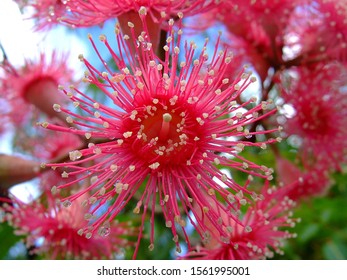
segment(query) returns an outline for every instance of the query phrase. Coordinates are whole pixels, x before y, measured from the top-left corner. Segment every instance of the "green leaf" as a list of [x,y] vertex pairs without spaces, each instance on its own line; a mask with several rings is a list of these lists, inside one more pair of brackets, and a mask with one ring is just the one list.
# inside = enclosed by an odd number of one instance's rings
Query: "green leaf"
[[21,238],[22,237],[16,236],[13,232],[13,228],[11,227],[6,223],[1,223],[0,226],[0,238],[1,242],[0,251],[0,259],[7,259],[10,248],[12,248]]
[[332,260],[343,260],[347,259],[347,245],[345,244],[346,240],[341,240],[340,238],[336,238],[335,236],[334,240],[327,242],[323,247],[323,252],[325,259]]

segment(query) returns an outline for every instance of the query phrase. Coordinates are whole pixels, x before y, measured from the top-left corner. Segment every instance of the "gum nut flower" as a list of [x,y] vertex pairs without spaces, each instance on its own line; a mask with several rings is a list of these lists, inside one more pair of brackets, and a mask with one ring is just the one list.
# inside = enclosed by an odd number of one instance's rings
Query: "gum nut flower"
[[121,16],[131,11],[138,12],[141,7],[144,7],[148,12],[151,19],[158,23],[177,15],[177,13],[181,12],[188,16],[204,12],[218,5],[219,1],[201,0],[192,1],[182,0],[126,0],[122,1],[106,0],[91,0],[87,1],[81,0],[75,0],[67,3],[70,13],[66,14],[61,20],[66,23],[70,24],[77,27],[94,25],[102,23],[107,20]]
[[340,165],[346,162],[347,132],[347,93],[343,86],[346,80],[346,71],[343,65],[335,64],[317,66],[315,69],[299,68],[292,74],[299,78],[298,83],[293,80],[288,88],[283,90],[282,93],[286,103],[291,105],[294,110],[293,116],[288,116],[288,120],[284,127],[286,132],[290,134],[299,136],[302,142],[301,147],[302,158],[320,161],[325,161],[327,165],[338,170]]
[[288,160],[281,157],[277,157],[276,164],[276,173],[278,176],[277,180],[280,188],[277,192],[277,197],[286,197],[286,196],[295,201],[298,201],[316,196],[320,196],[324,195],[332,184],[332,180],[329,175],[330,175],[328,167],[321,164],[311,167],[307,170],[302,170],[298,167]]
[[[249,73],[240,73],[234,80],[224,78],[226,67],[233,62],[229,53],[218,49],[219,38],[210,59],[207,50],[207,41],[199,53],[195,42],[185,43],[181,49],[182,29],[174,30],[174,22],[170,20],[164,61],[160,60],[153,51],[145,33],[139,38],[121,34],[118,24],[115,29],[117,53],[112,49],[105,35],[100,36],[100,40],[111,55],[117,70],[111,69],[103,59],[91,35],[89,38],[105,68],[102,72],[93,67],[85,57],[80,57],[88,69],[84,81],[98,87],[106,99],[101,103],[74,87],[64,91],[71,100],[83,113],[73,113],[61,107],[61,111],[70,114],[69,123],[76,124],[73,129],[45,122],[40,125],[45,128],[57,131],[63,131],[85,136],[90,142],[86,148],[70,152],[70,162],[45,165],[61,171],[66,183],[55,187],[62,190],[71,186],[77,180],[69,180],[70,176],[78,176],[78,180],[86,183],[85,189],[63,199],[72,203],[84,193],[91,192],[90,200],[96,205],[90,212],[93,216],[100,207],[107,206],[108,210],[87,227],[85,234],[93,234],[102,224],[105,219],[111,220],[122,212],[131,199],[137,199],[137,204],[133,211],[136,215],[142,213],[142,229],[149,218],[150,222],[150,250],[154,249],[154,206],[160,207],[167,227],[171,229],[178,251],[180,251],[178,231],[183,232],[184,241],[190,243],[185,228],[187,219],[191,221],[201,236],[209,230],[204,224],[203,220],[208,220],[219,228],[222,237],[224,233],[217,221],[220,216],[218,209],[210,208],[209,202],[202,193],[207,191],[215,202],[227,212],[232,219],[237,219],[233,213],[239,209],[240,198],[234,194],[242,191],[245,195],[245,199],[251,199],[251,192],[247,188],[254,176],[271,179],[272,168],[260,166],[242,157],[240,152],[249,146],[265,148],[267,144],[278,140],[271,138],[262,142],[240,140],[255,136],[278,132],[277,128],[271,130],[249,131],[248,126],[274,113],[271,101],[258,103],[253,98],[239,105],[235,100],[254,80]],[[220,165],[249,174],[247,181],[239,184],[219,169]],[[134,54],[128,50],[125,40],[137,40],[141,43]],[[192,206],[193,201],[204,212],[203,217],[194,222],[196,211]],[[142,237],[142,230],[140,231],[137,248]],[[226,84],[230,85],[221,91],[221,86]],[[94,139],[105,139],[101,143]],[[143,59],[137,60],[140,54]]]
[[[302,0],[269,0],[257,1],[249,0],[251,1],[235,0],[224,0],[221,5],[217,7],[222,14],[232,13],[236,15],[245,15],[241,18],[237,18],[236,22],[244,21],[245,23],[254,21],[261,25],[265,29],[269,35],[273,34],[273,31],[281,26],[285,25],[287,19],[290,14],[297,6],[306,2]],[[230,24],[233,24],[231,18],[229,17]],[[224,20],[228,20],[227,18]],[[242,28],[241,26],[238,28]]]
[[[34,27],[36,31],[48,30],[54,26],[60,23],[60,18],[64,16],[65,14],[69,12],[69,8],[67,4],[70,2],[70,0],[13,0],[18,4],[19,8],[23,11],[26,18],[35,20],[35,27]],[[73,3],[75,1],[71,1]]]
[[12,186],[29,180],[34,178],[40,174],[40,163],[32,160],[27,159],[12,155],[0,154],[0,189],[7,189]]
[[59,203],[56,203],[55,198],[49,193],[46,201],[42,202],[36,200],[28,204],[24,203],[16,197],[12,197],[12,204],[4,204],[2,208],[5,215],[5,219],[15,230],[15,234],[22,236],[25,243],[31,254],[41,255],[49,259],[114,259],[117,254],[122,254],[123,250],[133,244],[123,237],[133,235],[133,229],[126,223],[121,223],[116,221],[110,222],[105,221],[99,230],[98,234],[91,236],[83,236],[83,230],[80,228],[85,225],[87,219],[92,219],[87,212],[88,208],[86,204],[83,204],[84,196],[81,196],[74,204],[69,207],[65,207]]
[[205,225],[211,227],[211,232],[210,239],[202,245],[198,246],[187,253],[182,259],[198,259],[221,260],[238,260],[261,259],[272,258],[274,253],[283,254],[282,248],[284,240],[295,237],[296,233],[290,233],[287,228],[293,228],[300,219],[292,218],[293,212],[291,211],[295,206],[295,202],[287,197],[278,198],[275,188],[270,188],[267,183],[262,189],[262,193],[253,204],[248,207],[246,211],[241,217],[239,224],[228,217],[227,213],[221,210],[221,218],[224,222],[228,235],[224,241],[218,240],[218,233],[212,224]]
[[9,102],[14,109],[23,108],[24,113],[16,110],[16,114],[25,114],[26,110],[25,109],[26,104],[31,104],[37,108],[37,109],[51,117],[57,117],[62,118],[65,122],[65,118],[55,112],[60,108],[52,108],[53,104],[64,101],[66,97],[59,92],[58,85],[72,82],[73,71],[68,67],[66,62],[67,58],[66,54],[59,55],[55,50],[49,58],[43,53],[40,54],[38,61],[31,60],[27,60],[22,68],[16,70],[11,64],[6,61],[3,66],[5,70],[4,76],[0,77],[0,81],[2,82],[1,93]]
[[[257,56],[262,56],[265,64],[264,67],[269,64],[278,68],[283,62],[282,56],[283,54],[283,45],[284,33],[290,15],[297,6],[304,1],[298,0],[293,1],[289,0],[246,1],[242,0],[228,0],[223,2],[217,9],[219,17],[226,26],[230,32],[242,38],[252,46],[254,50],[251,52],[252,56],[258,60]],[[259,76],[263,76],[261,70]]]
[[124,34],[129,32],[129,24],[135,25],[131,27],[134,31],[136,36],[139,36],[142,31],[142,26],[138,11],[143,15],[148,12],[149,16],[145,17],[148,29],[146,33],[150,36],[153,49],[156,50],[159,42],[161,29],[163,27],[162,23],[166,20],[172,17],[176,17],[178,13],[183,13],[187,16],[205,12],[217,5],[218,1],[196,0],[198,1],[176,0],[127,0],[123,1],[105,0],[91,0],[87,2],[83,0],[75,0],[69,8],[71,12],[61,19],[61,21],[75,27],[87,26],[101,24],[107,20],[117,18]]
[[288,33],[286,41],[286,45],[305,63],[315,63],[321,61],[325,61],[338,60],[342,62],[347,62],[347,8],[346,1],[342,0],[317,0],[306,4],[301,9],[297,9],[292,15],[287,27]]

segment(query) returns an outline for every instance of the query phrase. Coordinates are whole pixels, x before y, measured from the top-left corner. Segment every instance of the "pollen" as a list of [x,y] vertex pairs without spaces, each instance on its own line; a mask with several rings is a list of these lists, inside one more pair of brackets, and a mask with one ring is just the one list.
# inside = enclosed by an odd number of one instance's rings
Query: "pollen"
[[129,168],[130,171],[134,171],[135,169],[135,165],[130,165]]
[[160,163],[159,162],[155,162],[155,163],[149,165],[149,169],[150,168],[153,170],[157,169],[159,167]]
[[128,132],[123,133],[123,137],[126,138],[128,138],[132,136],[132,131],[128,131]]
[[61,106],[58,104],[54,104],[53,107],[54,111],[57,112],[61,112]]

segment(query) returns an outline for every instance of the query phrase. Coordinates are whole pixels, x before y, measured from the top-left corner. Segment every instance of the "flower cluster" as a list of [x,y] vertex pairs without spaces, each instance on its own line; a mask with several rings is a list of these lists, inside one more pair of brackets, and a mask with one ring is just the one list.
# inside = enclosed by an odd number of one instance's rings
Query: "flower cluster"
[[[283,253],[282,248],[288,239],[296,236],[291,229],[300,219],[295,217],[295,209],[303,201],[328,193],[333,184],[332,175],[341,174],[347,163],[347,92],[346,88],[347,6],[343,0],[220,0],[120,1],[104,0],[15,0],[23,10],[32,12],[25,18],[35,19],[35,32],[48,32],[57,25],[75,29],[98,26],[90,32],[103,28],[105,21],[116,20],[112,34],[105,27],[103,35],[88,34],[88,41],[94,55],[79,55],[79,60],[86,69],[80,83],[74,80],[74,71],[67,67],[67,55],[41,53],[38,61],[27,59],[23,67],[14,67],[9,61],[2,46],[3,56],[1,80],[0,111],[15,131],[14,150],[28,156],[0,155],[0,202],[4,218],[23,239],[30,253],[52,259],[113,259],[120,256],[137,258],[154,257],[163,239],[168,248],[166,256],[182,259],[266,259]],[[25,203],[11,194],[11,186],[34,178],[38,197]],[[224,32],[218,32],[215,26],[222,26]],[[0,130],[5,131],[9,127],[1,124]],[[207,39],[201,40],[202,33],[207,33]]]
[[232,242],[222,242],[215,237],[219,235],[213,225],[209,225],[213,234],[208,242],[191,250],[184,258],[187,259],[208,259],[231,260],[259,259],[272,258],[275,252],[278,254],[283,254],[281,247],[284,240],[290,238],[296,237],[296,235],[282,229],[293,227],[300,220],[291,218],[293,214],[292,210],[296,203],[287,196],[278,193],[279,191],[264,185],[261,198],[252,204],[243,215],[241,220],[242,224],[236,223],[228,218],[228,214],[222,211],[222,218],[227,225],[227,229],[229,233],[228,239]]
[[136,232],[126,223],[121,223],[114,221],[111,223],[105,223],[99,230],[99,235],[83,237],[80,231],[80,227],[85,220],[87,214],[87,208],[78,203],[68,208],[63,207],[57,203],[56,199],[48,193],[46,202],[35,201],[29,204],[24,203],[18,199],[14,198],[10,204],[4,204],[1,209],[5,214],[4,219],[16,230],[16,234],[24,237],[25,243],[29,250],[29,254],[37,254],[42,255],[49,259],[94,259],[113,258],[118,254],[122,254],[125,247],[131,246],[131,242],[124,238],[126,236],[133,236]]
[[18,69],[5,60],[2,66],[4,70],[4,75],[0,77],[0,82],[1,96],[8,104],[11,109],[1,113],[7,116],[12,123],[17,126],[23,126],[31,118],[33,114],[37,116],[37,109],[51,117],[57,116],[51,106],[58,101],[65,97],[58,92],[57,86],[61,84],[67,84],[73,81],[73,77],[74,71],[68,67],[66,62],[68,58],[68,54],[61,54],[55,51],[49,56],[44,53],[40,53],[38,59],[32,60],[27,59],[22,67]]
[[342,164],[346,163],[347,132],[346,128],[347,112],[347,92],[342,88],[347,81],[346,76],[346,69],[338,64],[317,65],[314,69],[308,69],[304,67],[294,69],[290,76],[300,77],[300,81],[305,81],[305,83],[293,81],[289,77],[289,87],[283,87],[282,95],[288,105],[289,103],[295,110],[294,115],[290,117],[286,125],[288,133],[292,135],[298,135],[302,140],[302,157],[307,161],[318,162],[332,168],[339,169]]

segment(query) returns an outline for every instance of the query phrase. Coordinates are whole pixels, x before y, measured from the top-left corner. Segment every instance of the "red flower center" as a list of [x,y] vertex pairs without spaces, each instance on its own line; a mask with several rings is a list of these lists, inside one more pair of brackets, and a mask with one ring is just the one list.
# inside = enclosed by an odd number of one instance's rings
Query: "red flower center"
[[157,169],[160,165],[162,167],[168,164],[188,164],[201,145],[201,141],[203,137],[203,121],[196,118],[194,108],[188,102],[181,102],[174,98],[169,99],[165,97],[153,99],[145,105],[135,107],[124,123],[124,131],[125,142],[129,144],[136,157],[144,160],[146,164],[153,169]]

